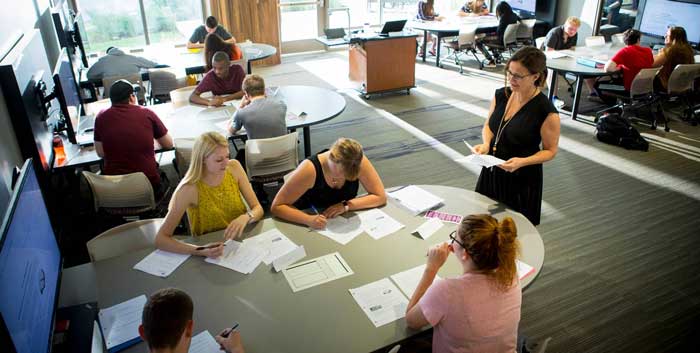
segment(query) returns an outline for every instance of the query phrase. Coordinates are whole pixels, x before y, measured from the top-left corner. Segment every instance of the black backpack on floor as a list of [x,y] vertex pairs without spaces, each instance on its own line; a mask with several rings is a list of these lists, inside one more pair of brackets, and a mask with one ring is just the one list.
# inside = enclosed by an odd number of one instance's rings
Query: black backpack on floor
[[623,118],[618,113],[612,113],[601,116],[596,123],[596,130],[595,134],[597,139],[602,142],[623,147],[627,149],[634,150],[648,151],[649,144],[630,123],[629,121]]

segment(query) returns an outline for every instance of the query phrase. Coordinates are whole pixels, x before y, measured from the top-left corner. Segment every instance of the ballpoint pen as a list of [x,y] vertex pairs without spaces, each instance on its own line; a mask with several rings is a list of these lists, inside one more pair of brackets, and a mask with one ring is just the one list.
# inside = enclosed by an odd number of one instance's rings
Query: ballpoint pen
[[213,245],[203,246],[199,246],[195,249],[198,250],[202,250],[215,248],[223,244],[211,244]]
[[235,322],[232,328],[231,328],[227,330],[221,334],[221,337],[227,338],[230,334],[232,332],[236,330],[239,325],[237,322]]

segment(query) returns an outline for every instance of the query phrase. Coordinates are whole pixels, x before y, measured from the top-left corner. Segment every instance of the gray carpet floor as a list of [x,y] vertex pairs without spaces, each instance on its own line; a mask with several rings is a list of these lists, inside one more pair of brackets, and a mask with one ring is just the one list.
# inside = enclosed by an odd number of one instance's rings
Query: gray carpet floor
[[[521,330],[534,341],[552,337],[548,352],[698,352],[696,340],[700,326],[700,128],[674,121],[671,132],[653,131],[641,124],[637,127],[650,142],[649,152],[630,151],[598,142],[593,135],[594,127],[561,114],[562,129],[558,156],[544,166],[544,189],[542,223],[538,228],[544,241],[546,252],[543,271],[523,295]],[[410,184],[438,184],[474,189],[479,171],[456,161],[469,153],[462,139],[479,144],[481,131],[494,90],[504,85],[502,68],[480,71],[472,61],[461,76],[453,65],[440,70],[430,63],[416,65],[417,87],[409,94],[390,94],[366,100],[360,98],[347,78],[347,56],[344,50],[284,57],[282,65],[254,68],[255,72],[264,76],[268,85],[303,84],[338,90],[346,98],[347,108],[339,117],[312,128],[312,152],[326,148],[337,138],[343,136],[359,140],[387,186]],[[593,119],[584,112],[598,109],[597,103],[583,101],[584,119]]]

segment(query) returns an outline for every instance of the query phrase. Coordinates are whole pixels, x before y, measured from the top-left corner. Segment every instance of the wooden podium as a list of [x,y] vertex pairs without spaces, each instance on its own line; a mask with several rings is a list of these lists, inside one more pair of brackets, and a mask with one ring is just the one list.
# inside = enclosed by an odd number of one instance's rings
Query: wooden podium
[[371,94],[385,92],[404,90],[409,94],[411,88],[415,87],[416,34],[385,37],[374,37],[358,40],[354,40],[349,49],[349,79],[359,85],[359,90],[368,100]]

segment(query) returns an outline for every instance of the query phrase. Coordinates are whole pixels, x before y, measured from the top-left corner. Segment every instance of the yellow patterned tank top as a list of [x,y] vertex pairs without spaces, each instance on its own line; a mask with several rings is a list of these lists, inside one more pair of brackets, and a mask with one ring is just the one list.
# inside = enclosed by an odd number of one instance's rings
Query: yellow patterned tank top
[[240,190],[236,179],[227,169],[223,179],[218,186],[213,187],[208,185],[201,180],[196,184],[198,192],[198,206],[187,208],[192,234],[196,236],[223,229],[227,227],[230,222],[246,212],[246,207],[241,197]]

